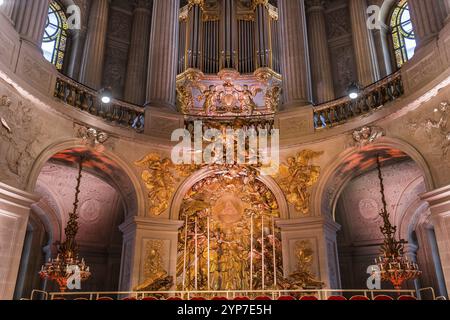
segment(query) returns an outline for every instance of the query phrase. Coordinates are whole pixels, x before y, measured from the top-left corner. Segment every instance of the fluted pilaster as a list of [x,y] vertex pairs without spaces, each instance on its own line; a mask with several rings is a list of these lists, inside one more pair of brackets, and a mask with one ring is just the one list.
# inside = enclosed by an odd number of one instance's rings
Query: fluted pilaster
[[352,26],[353,41],[357,68],[358,80],[361,85],[366,86],[371,84],[379,80],[379,71],[374,44],[373,35],[367,26],[368,15],[367,14],[367,9],[368,5],[366,0],[350,0],[349,3]]
[[238,50],[238,38],[237,31],[238,33],[237,20],[237,9],[235,0],[222,0],[221,15],[220,24],[221,26],[220,31],[221,47],[221,68],[237,68],[238,64],[238,58],[237,54]]
[[153,5],[153,13],[150,42],[148,75],[147,86],[147,105],[157,107],[166,107],[176,109],[176,83],[177,63],[178,41],[178,32],[179,24],[178,24],[180,0],[154,0]]
[[150,0],[135,0],[135,6],[133,20],[132,35],[129,54],[124,96],[125,100],[142,106],[146,101],[146,91],[148,55],[150,36],[151,14]]
[[284,108],[308,105],[311,99],[311,85],[309,63],[308,45],[306,23],[304,0],[278,0],[280,20],[279,18],[279,29],[281,57],[281,66],[283,78],[283,90]]
[[12,12],[12,19],[15,25],[16,30],[24,40],[28,41],[40,49],[41,48],[48,11],[50,0],[35,0],[31,1],[25,0],[15,0]]
[[444,20],[448,23],[449,20],[450,22],[450,0],[444,0],[444,4],[446,9],[446,20]]
[[440,0],[408,0],[413,25],[416,37],[417,43],[419,47],[426,44],[430,40],[436,36],[442,28],[447,14],[444,1]]
[[335,98],[334,87],[330,57],[327,38],[324,8],[324,0],[307,0],[307,16],[309,36],[309,43],[311,66],[311,73],[313,88],[314,103],[320,103],[332,100]]
[[103,68],[108,24],[109,4],[110,0],[97,0],[92,2],[90,11],[89,22],[83,56],[80,74],[80,82],[95,89],[100,89],[102,85]]
[[87,31],[87,29],[84,25],[80,30],[70,30],[70,37],[71,41],[70,46],[70,55],[68,56],[67,67],[66,71],[68,76],[74,79],[79,79],[80,73],[80,67],[82,62],[83,54],[83,44],[85,43]]
[[270,30],[270,18],[267,6],[268,4],[268,0],[253,0],[253,5],[255,12],[255,40],[257,63],[257,68],[266,67],[270,67],[270,47],[271,47],[269,34]]
[[4,0],[4,2],[2,6],[0,6],[0,12],[3,13],[12,23],[12,17],[14,6],[14,4],[16,0]]

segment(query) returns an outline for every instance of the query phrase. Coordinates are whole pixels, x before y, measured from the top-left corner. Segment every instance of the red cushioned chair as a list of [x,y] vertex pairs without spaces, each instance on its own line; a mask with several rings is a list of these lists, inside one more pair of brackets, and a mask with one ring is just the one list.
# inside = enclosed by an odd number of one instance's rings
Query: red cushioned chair
[[113,301],[114,299],[110,297],[100,297],[96,299],[99,301]]
[[194,297],[189,300],[193,301],[206,301],[207,299],[203,297]]
[[251,299],[248,297],[236,297],[232,300],[237,301],[248,301]]
[[259,296],[257,297],[253,300],[258,301],[269,301],[273,299],[267,296]]
[[399,297],[398,300],[401,301],[417,301],[417,298],[416,298],[412,296],[403,295]]
[[210,300],[215,301],[228,301],[228,298],[224,297],[214,297]]
[[77,301],[89,301],[89,299],[87,298],[77,298],[73,300]]
[[369,301],[370,299],[368,297],[360,295],[358,295],[351,297],[351,299],[349,300],[354,301]]
[[347,301],[347,298],[343,296],[338,295],[336,296],[332,296],[328,297],[328,301]]
[[386,295],[379,295],[375,297],[374,300],[375,301],[391,301],[395,300],[391,297]]
[[124,301],[134,301],[138,300],[134,297],[127,297],[122,299]]
[[291,301],[296,300],[296,298],[291,296],[281,296],[277,299],[280,301]]
[[303,301],[315,301],[320,300],[317,297],[313,296],[303,296],[298,300]]
[[51,300],[56,301],[63,301],[67,299],[60,297],[56,297]]
[[141,301],[157,301],[160,300],[154,297],[145,297],[141,299],[143,300]]
[[183,301],[183,299],[179,297],[170,297],[166,300],[171,301]]

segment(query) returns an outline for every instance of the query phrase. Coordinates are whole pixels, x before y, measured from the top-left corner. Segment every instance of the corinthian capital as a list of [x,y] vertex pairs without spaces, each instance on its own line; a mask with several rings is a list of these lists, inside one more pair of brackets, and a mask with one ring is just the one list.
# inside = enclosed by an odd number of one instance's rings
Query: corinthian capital
[[252,0],[252,10],[256,10],[256,9],[258,5],[262,5],[266,7],[268,7],[269,1],[270,0]]
[[326,1],[324,0],[306,0],[305,3],[306,9],[309,11],[320,10],[324,10],[326,5]]

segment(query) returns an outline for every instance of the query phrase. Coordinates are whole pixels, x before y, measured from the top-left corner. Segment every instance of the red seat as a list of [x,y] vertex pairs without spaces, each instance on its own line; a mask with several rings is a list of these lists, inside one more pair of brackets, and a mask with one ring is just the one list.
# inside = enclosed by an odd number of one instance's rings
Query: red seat
[[138,300],[134,297],[127,297],[122,299],[124,301],[133,301]]
[[207,299],[203,297],[194,297],[189,300],[193,301],[206,301]]
[[248,297],[236,297],[232,300],[239,301],[248,301],[251,299]]
[[338,295],[336,296],[330,296],[328,299],[328,301],[347,301],[347,298],[343,296]]
[[368,297],[360,295],[358,295],[351,297],[351,299],[349,300],[354,301],[369,301],[370,299]]
[[317,297],[313,296],[303,296],[298,300],[303,301],[317,301],[318,299]]
[[183,299],[179,297],[170,297],[166,300],[171,301],[182,301]]
[[60,297],[56,297],[52,299],[52,300],[56,301],[54,300],[59,301],[63,301],[67,299]]
[[96,299],[99,301],[113,301],[114,299],[110,297],[100,297]]
[[253,300],[258,301],[269,301],[273,299],[267,296],[259,296],[257,297]]
[[143,300],[141,301],[157,301],[160,300],[154,297],[145,297],[141,299]]
[[418,299],[413,296],[411,296],[403,295],[399,297],[398,300],[401,301],[418,301],[416,300]]
[[277,299],[280,301],[291,301],[296,300],[296,298],[291,296],[281,296]]
[[217,301],[226,301],[229,299],[225,297],[214,297],[210,300]]
[[375,297],[374,300],[375,301],[390,301],[395,300],[391,297],[386,295],[379,295]]
[[77,298],[73,300],[77,301],[89,301],[89,299],[87,298]]

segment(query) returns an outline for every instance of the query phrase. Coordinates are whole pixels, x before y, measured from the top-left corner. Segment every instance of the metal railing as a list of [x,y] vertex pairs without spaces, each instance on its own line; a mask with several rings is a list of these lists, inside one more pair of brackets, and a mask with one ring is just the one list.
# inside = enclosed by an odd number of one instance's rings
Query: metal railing
[[[49,293],[37,290],[33,291],[30,300],[102,300],[109,299],[114,300],[133,299],[140,300],[148,298],[155,298],[159,300],[164,300],[175,297],[185,300],[189,300],[196,297],[202,297],[206,299],[211,299],[215,297],[223,297],[231,300],[237,297],[248,297],[251,299],[262,296],[270,297],[273,301],[283,296],[291,296],[297,298],[304,296],[313,296],[320,300],[327,300],[329,297],[338,295],[347,297],[358,296],[364,296],[373,301],[378,295],[387,295],[395,299],[401,296],[409,296],[420,299],[420,297],[415,290],[365,290],[357,289],[353,290],[335,289],[326,289],[318,290],[312,289],[310,290],[264,290],[242,291],[159,291],[137,292],[133,291],[111,292],[55,292]],[[41,299],[35,299],[38,295]]]
[[359,98],[355,100],[346,97],[313,107],[314,113],[314,126],[316,130],[333,127],[344,123],[359,116],[371,113],[378,109],[382,108],[385,104],[396,100],[404,94],[404,89],[400,71],[399,71],[365,88],[361,93]]
[[112,99],[110,103],[106,104],[102,103],[98,92],[69,78],[62,75],[58,75],[55,88],[54,97],[66,104],[101,118],[107,121],[120,126],[136,130],[138,132],[143,132],[145,119],[145,113],[144,108],[128,103]]

